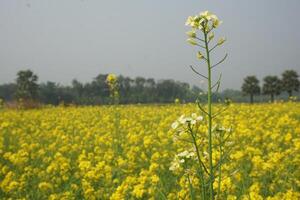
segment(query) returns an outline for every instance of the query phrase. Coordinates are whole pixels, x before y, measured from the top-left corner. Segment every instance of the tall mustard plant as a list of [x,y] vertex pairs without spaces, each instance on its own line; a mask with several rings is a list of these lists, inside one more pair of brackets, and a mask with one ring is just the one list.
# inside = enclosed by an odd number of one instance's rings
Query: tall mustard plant
[[110,99],[112,106],[113,104],[112,108],[114,115],[114,126],[115,130],[113,136],[112,148],[114,149],[114,153],[117,155],[119,155],[122,150],[121,149],[122,138],[120,132],[120,122],[121,118],[118,106],[115,106],[119,104],[119,88],[118,79],[116,75],[114,74],[109,74],[106,79],[106,82],[109,88],[110,95]]
[[[212,96],[213,94],[212,89],[218,91],[220,85],[221,75],[215,84],[212,81],[212,69],[223,62],[227,58],[227,53],[220,61],[213,65],[211,59],[211,54],[216,48],[221,46],[225,42],[225,38],[221,37],[214,45],[211,45],[214,39],[214,29],[218,28],[221,23],[217,16],[207,11],[206,11],[194,16],[187,17],[186,25],[192,27],[191,31],[187,32],[188,38],[188,43],[201,49],[197,53],[197,57],[200,61],[204,61],[207,66],[207,75],[201,74],[195,67],[190,66],[193,72],[207,81],[207,109],[203,107],[197,99],[197,105],[199,109],[199,114],[194,113],[190,116],[183,115],[176,121],[172,124],[172,128],[176,130],[175,137],[176,141],[182,141],[191,145],[190,149],[182,152],[176,155],[171,165],[170,170],[177,171],[181,166],[184,170],[184,174],[187,178],[187,181],[190,192],[190,199],[220,199],[222,195],[220,193],[222,177],[222,165],[226,159],[225,152],[226,142],[232,130],[225,128],[218,124],[213,124],[213,119],[217,117],[223,110],[213,113]],[[199,189],[195,188],[199,185]]]
[[110,94],[111,103],[114,104],[118,104],[119,102],[119,93],[118,88],[119,90],[118,84],[118,80],[116,75],[114,74],[109,74],[106,79],[106,83],[107,83],[109,88]]

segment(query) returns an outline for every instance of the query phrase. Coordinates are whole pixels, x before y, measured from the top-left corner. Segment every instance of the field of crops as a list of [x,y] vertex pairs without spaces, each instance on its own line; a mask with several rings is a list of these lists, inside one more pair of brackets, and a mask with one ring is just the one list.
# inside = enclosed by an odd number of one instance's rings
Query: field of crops
[[[176,172],[169,169],[176,154],[185,150],[185,144],[174,140],[174,132],[170,125],[181,115],[196,112],[195,105],[167,105],[161,106],[155,105],[147,106],[138,105],[134,106],[67,107],[46,108],[37,110],[19,111],[8,110],[0,111],[0,199],[135,199],[189,199],[189,193],[187,180],[180,170]],[[229,159],[223,167],[224,175],[221,186],[223,199],[251,199],[255,200],[264,199],[300,199],[300,103],[283,103],[251,105],[245,104],[234,104],[217,119],[225,126],[232,127],[232,135],[230,141],[233,147],[230,152]],[[197,188],[198,182],[194,180],[193,185]]]

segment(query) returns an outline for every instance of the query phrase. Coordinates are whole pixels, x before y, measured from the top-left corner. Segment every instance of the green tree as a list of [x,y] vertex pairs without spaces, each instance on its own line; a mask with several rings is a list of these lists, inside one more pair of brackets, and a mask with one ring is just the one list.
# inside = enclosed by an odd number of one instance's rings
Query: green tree
[[256,95],[260,94],[260,90],[259,81],[256,77],[257,76],[246,76],[248,77],[244,78],[244,82],[242,86],[242,89],[243,93],[250,95],[250,102],[253,103],[253,99],[254,95]]
[[27,100],[32,100],[37,98],[38,90],[38,86],[37,82],[38,80],[38,76],[34,74],[31,70],[26,70],[22,71],[19,71],[17,74],[16,84],[17,84],[16,96],[17,98],[21,98]]
[[16,84],[14,83],[10,83],[6,84],[0,85],[0,98],[4,100],[5,101],[9,101],[13,100],[14,96],[14,95],[16,92]]
[[263,93],[267,95],[270,95],[271,99],[271,103],[272,102],[274,101],[274,97],[275,95],[279,95],[281,92],[281,83],[280,79],[276,76],[266,76],[264,79],[263,89]]
[[299,77],[296,71],[292,70],[287,70],[282,73],[282,80],[281,78],[282,83],[282,87],[283,91],[289,92],[288,93],[290,98],[292,95],[293,91],[299,91],[300,84],[300,80],[299,82],[298,77]]
[[53,82],[47,81],[49,82],[40,84],[39,89],[39,101],[45,103],[43,104],[47,104],[58,105],[59,103],[59,96],[58,92],[59,88],[59,85]]

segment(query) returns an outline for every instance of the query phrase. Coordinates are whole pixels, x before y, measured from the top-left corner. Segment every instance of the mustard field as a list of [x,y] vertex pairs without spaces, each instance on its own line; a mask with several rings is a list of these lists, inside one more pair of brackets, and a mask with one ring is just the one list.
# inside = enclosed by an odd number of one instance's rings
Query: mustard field
[[[172,123],[183,114],[189,115],[198,111],[195,105],[137,105],[133,106],[66,107],[57,107],[34,110],[0,110],[0,199],[117,199],[190,199],[187,178],[180,169],[176,171],[170,169],[173,160],[175,155],[185,150],[185,144],[174,140],[174,131],[171,127]],[[228,154],[228,158],[222,169],[224,173],[221,184],[222,199],[249,199],[253,200],[268,199],[293,200],[300,199],[300,103],[283,103],[250,105],[246,104],[233,104],[216,120],[233,130],[229,140],[231,148]],[[199,184],[196,179],[191,181],[196,189]],[[223,107],[217,104],[217,108]]]

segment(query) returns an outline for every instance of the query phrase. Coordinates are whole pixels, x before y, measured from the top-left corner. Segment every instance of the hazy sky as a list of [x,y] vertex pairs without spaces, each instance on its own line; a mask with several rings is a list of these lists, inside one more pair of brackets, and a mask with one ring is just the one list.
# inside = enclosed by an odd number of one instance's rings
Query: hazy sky
[[199,0],[0,0],[0,84],[14,81],[18,70],[31,68],[39,77],[39,81],[44,82],[50,80],[69,85],[74,78],[84,82],[91,81],[98,73],[115,73],[133,77],[140,76],[158,79],[165,79],[170,78],[191,83],[203,87],[205,86],[187,66],[196,63],[201,71],[206,72],[204,63],[198,63],[195,55],[196,49],[186,43],[186,36],[185,32],[189,30],[184,24],[188,16],[208,9],[213,12],[224,22],[216,32],[216,37],[225,36],[227,40],[226,45],[218,50],[214,56],[215,60],[220,59],[227,51],[229,55],[227,61],[214,72],[223,74],[223,88],[230,88],[239,89],[243,79],[246,75],[257,75],[260,79],[267,74],[278,75],[285,69],[293,69],[300,73],[300,0],[251,0],[247,1],[233,0],[220,1],[212,0],[203,1]]

